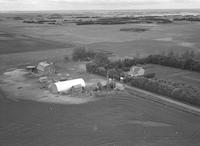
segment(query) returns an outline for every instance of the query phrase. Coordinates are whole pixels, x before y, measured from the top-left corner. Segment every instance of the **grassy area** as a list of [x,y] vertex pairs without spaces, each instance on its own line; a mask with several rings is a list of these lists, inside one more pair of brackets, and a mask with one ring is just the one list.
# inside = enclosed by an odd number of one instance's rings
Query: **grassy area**
[[166,107],[162,105],[144,100],[133,95],[123,96],[118,95],[108,98],[102,98],[96,102],[74,105],[73,104],[69,105],[49,104],[29,101],[22,101],[14,102],[0,99],[0,104],[1,110],[0,109],[1,142],[2,145],[16,145],[14,146],[28,145],[32,146],[39,145],[47,145],[54,146],[52,145],[91,146],[103,146],[107,145],[126,146],[131,146],[136,145],[140,146],[148,144],[153,145],[172,146],[176,145],[187,146],[197,146],[199,143],[199,137],[198,135],[200,127],[199,123],[200,119],[195,116],[188,113],[178,111],[174,109]]
[[144,66],[146,73],[156,73],[156,77],[159,78],[167,80],[178,81],[176,82],[181,82],[191,85],[196,86],[200,88],[200,73],[188,71],[174,68],[162,66],[160,65],[158,65],[149,64]]
[[[187,47],[180,46],[178,45],[174,42],[173,41],[171,42],[151,40],[133,40],[135,41],[119,42],[102,42],[90,44],[89,43],[88,48],[101,49],[108,50],[113,52],[118,56],[123,58],[124,57],[143,57],[147,56],[151,54],[156,54],[167,53],[171,51],[172,50],[176,53],[181,53],[189,49],[190,50],[194,50],[195,52],[195,49],[190,49]],[[145,31],[144,33],[146,33]]]
[[5,54],[22,52],[26,52],[44,50],[48,50],[62,48],[69,48],[73,46],[72,44],[68,43],[62,43],[54,41],[50,41],[43,39],[35,38],[24,35],[8,33],[6,32],[2,32],[0,35],[0,54]]

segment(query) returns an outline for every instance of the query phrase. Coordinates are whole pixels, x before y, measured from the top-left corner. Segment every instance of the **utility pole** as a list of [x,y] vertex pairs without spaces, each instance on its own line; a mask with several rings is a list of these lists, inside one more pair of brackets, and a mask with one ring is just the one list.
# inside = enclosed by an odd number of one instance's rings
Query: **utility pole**
[[107,69],[107,76],[106,74],[107,82],[107,86],[106,84],[107,88],[107,92],[108,91],[109,79],[109,74]]

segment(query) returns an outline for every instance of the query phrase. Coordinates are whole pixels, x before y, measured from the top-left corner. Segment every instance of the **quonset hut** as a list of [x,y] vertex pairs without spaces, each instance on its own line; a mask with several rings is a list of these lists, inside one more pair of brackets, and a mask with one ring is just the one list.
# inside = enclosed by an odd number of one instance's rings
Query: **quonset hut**
[[84,80],[82,78],[78,78],[78,79],[69,80],[65,81],[61,81],[54,83],[51,84],[49,88],[52,93],[63,93],[61,92],[69,93],[71,90],[73,93],[73,88],[74,90],[78,88],[82,91],[82,88],[85,88],[86,84]]

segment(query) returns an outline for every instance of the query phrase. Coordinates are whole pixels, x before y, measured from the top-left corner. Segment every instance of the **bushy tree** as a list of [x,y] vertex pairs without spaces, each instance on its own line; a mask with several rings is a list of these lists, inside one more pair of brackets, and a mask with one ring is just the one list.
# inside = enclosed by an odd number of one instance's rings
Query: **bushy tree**
[[75,61],[79,61],[84,59],[85,57],[86,59],[86,49],[83,47],[79,47],[81,48],[75,48],[73,51],[72,55],[72,59]]
[[107,72],[105,68],[103,67],[98,67],[95,72],[100,75],[105,76],[107,75]]
[[97,65],[95,62],[90,62],[86,64],[86,68],[87,72],[91,73],[95,73],[98,66]]
[[108,68],[110,64],[110,62],[107,56],[103,53],[97,53],[94,59],[94,61],[99,67],[103,67],[107,69],[108,69]]
[[87,49],[84,47],[77,47],[79,48],[75,48],[73,51],[72,55],[72,59],[75,61],[88,61],[95,58],[96,54],[93,50]]
[[112,69],[108,70],[108,73],[109,77],[115,79],[120,80],[120,73],[115,69]]

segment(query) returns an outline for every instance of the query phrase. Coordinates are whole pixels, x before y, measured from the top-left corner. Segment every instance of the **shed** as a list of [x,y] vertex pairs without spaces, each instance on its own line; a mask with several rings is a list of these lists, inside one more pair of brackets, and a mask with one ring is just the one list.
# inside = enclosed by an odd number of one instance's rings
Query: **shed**
[[60,82],[52,83],[49,87],[49,88],[52,93],[56,93],[69,92],[70,90],[75,88],[78,87],[84,88],[86,85],[85,81],[81,78],[76,79],[64,81],[58,81]]
[[26,70],[30,72],[36,72],[37,68],[36,70],[36,66],[26,66]]
[[37,70],[40,75],[48,75],[55,74],[55,67],[53,63],[49,63],[45,61],[44,62],[40,62],[37,66]]

